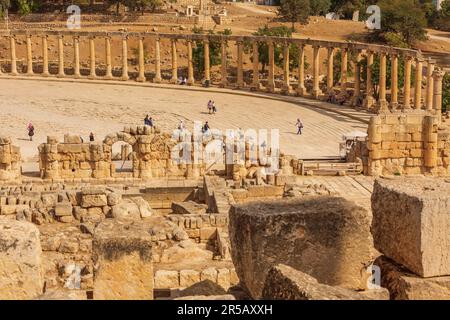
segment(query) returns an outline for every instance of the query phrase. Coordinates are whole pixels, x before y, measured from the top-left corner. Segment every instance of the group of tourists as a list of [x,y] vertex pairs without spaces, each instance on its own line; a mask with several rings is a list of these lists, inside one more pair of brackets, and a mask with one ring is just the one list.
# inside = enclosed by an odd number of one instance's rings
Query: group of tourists
[[214,101],[210,100],[209,100],[207,104],[208,114],[215,114],[217,112],[217,108]]
[[[32,122],[30,120],[27,126],[27,129],[30,142],[31,141],[33,141],[33,137],[35,133],[35,128]],[[95,137],[93,132],[90,132],[89,136],[89,140],[90,142],[94,142],[95,141]],[[82,137],[80,135],[80,139],[83,144],[84,142],[84,141]]]

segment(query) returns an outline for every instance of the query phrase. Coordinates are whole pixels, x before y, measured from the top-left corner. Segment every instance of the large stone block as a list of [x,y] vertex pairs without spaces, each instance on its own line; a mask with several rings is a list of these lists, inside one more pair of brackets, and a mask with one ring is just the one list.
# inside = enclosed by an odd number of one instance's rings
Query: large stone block
[[102,207],[107,205],[107,198],[106,194],[85,195],[83,193],[82,197],[81,206],[85,208],[94,207]]
[[93,242],[93,257],[96,267],[94,275],[94,299],[102,299],[125,300],[131,299],[144,300],[149,300],[153,299],[153,279],[152,246],[151,237],[148,231],[139,223],[134,220],[124,219],[108,219],[98,225],[95,230]]
[[319,283],[316,279],[307,274],[285,265],[280,264],[270,269],[268,273],[262,295],[263,299],[274,300],[361,300],[370,299],[351,290],[339,287],[335,287]]
[[28,222],[12,220],[5,217],[0,217],[0,300],[7,299],[32,299],[42,294],[44,281],[41,263],[41,248],[39,232],[36,226]]
[[258,202],[232,206],[230,213],[229,229],[231,246],[231,253],[236,271],[241,283],[251,296],[256,299],[261,297],[263,286],[268,270],[275,265],[281,263],[291,266],[316,278],[319,282],[330,285],[338,285],[351,289],[366,289],[368,274],[364,271],[373,259],[372,239],[369,228],[369,219],[367,210],[343,198],[324,196],[318,197],[302,197],[301,199]]
[[380,179],[375,182],[372,197],[372,209],[373,213],[372,230],[375,248],[388,257],[401,264],[413,272],[423,277],[450,275],[450,195],[449,191],[450,183],[442,179],[414,178],[398,178],[394,179]]
[[381,256],[375,260],[374,265],[376,265],[380,268],[381,278],[381,286],[388,289],[390,294],[390,298],[394,300],[450,300],[450,276],[423,278],[413,274],[404,267],[384,256]]

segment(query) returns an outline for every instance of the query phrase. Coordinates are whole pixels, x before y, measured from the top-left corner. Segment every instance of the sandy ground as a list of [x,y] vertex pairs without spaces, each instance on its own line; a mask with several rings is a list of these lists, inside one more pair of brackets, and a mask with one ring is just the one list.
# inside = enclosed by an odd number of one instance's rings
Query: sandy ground
[[[196,91],[116,85],[101,85],[85,83],[69,83],[28,80],[16,80],[0,79],[0,135],[11,136],[16,144],[20,146],[23,157],[37,159],[37,146],[46,140],[47,135],[55,135],[62,140],[65,133],[78,134],[86,139],[92,130],[100,141],[106,134],[119,131],[125,126],[142,125],[145,114],[150,114],[155,120],[155,125],[170,133],[177,125],[180,120],[184,120],[188,128],[192,128],[194,121],[209,121],[211,127],[223,130],[228,128],[280,129],[280,147],[282,151],[303,158],[317,158],[336,157],[339,153],[339,144],[342,134],[355,130],[366,131],[366,125],[346,117],[306,106],[301,106],[286,102],[221,93],[208,93]],[[214,100],[219,109],[217,115],[208,115],[206,106],[208,99]],[[32,142],[28,141],[26,126],[31,119],[36,129],[36,134]],[[305,126],[303,135],[299,136],[295,134],[295,121],[300,116]]]

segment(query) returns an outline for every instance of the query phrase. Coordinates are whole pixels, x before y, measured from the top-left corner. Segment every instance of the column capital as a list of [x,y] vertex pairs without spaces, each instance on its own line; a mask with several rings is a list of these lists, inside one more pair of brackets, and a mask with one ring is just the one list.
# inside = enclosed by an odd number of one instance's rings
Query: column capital
[[16,39],[16,35],[14,34],[10,34],[8,37],[11,39]]
[[62,34],[58,34],[57,37],[59,39],[63,39],[64,37],[64,35]]
[[434,80],[438,81],[442,81],[443,77],[444,77],[445,73],[440,67],[436,67],[432,75],[434,79]]
[[92,40],[96,38],[96,36],[92,34],[89,34],[88,39]]
[[128,34],[123,34],[121,35],[122,39],[123,40],[128,40],[129,36]]

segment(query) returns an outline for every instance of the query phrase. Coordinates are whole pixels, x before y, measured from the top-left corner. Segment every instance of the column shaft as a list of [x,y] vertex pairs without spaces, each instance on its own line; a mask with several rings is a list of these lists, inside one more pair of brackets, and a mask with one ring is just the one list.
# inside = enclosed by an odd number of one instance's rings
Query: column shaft
[[127,53],[128,53],[127,41],[127,37],[125,35],[122,39],[122,73],[121,80],[125,81],[129,79],[128,72],[128,57]]
[[78,36],[74,36],[73,38],[74,54],[74,76],[75,78],[79,78],[81,76],[80,73],[80,59],[79,42],[79,38]]
[[16,75],[18,74],[17,69],[16,47],[16,45],[15,37],[11,35],[10,39],[10,50],[11,68],[11,75]]
[[158,36],[155,40],[155,76],[152,82],[159,83],[162,81],[161,72],[161,65],[160,46],[160,39]]
[[221,87],[225,87],[228,85],[227,74],[227,42],[224,40],[222,40],[221,43]]
[[193,61],[192,44],[192,40],[188,40],[187,42],[188,58],[188,74],[187,85],[193,86],[191,85],[193,85],[195,81],[194,76]]
[[32,50],[32,46],[31,35],[27,35],[26,39],[27,55],[27,75],[32,75],[34,74],[33,69],[33,65]]
[[392,108],[396,109],[398,105],[398,56],[399,55],[395,54],[391,56],[391,99],[390,103]]
[[112,67],[111,48],[111,39],[108,35],[105,39],[105,53],[106,67],[106,71],[105,78],[107,79],[111,79],[113,78],[112,71]]
[[421,109],[422,91],[422,81],[423,75],[422,77],[423,69],[423,61],[420,59],[416,59],[415,79],[414,98],[414,108],[417,109]]
[[334,84],[334,48],[329,47],[328,49],[327,56],[327,88],[328,92],[331,92],[333,88]]
[[269,41],[268,44],[269,63],[268,70],[268,80],[267,89],[270,93],[275,91],[275,78],[274,80],[275,72],[274,52],[274,43],[271,41]]
[[253,63],[253,70],[252,89],[255,90],[259,90],[260,88],[259,75],[259,53],[258,42],[254,41],[252,45]]
[[366,54],[367,61],[366,72],[366,97],[364,102],[364,106],[366,110],[368,110],[372,108],[374,103],[373,91],[372,72],[372,68],[374,60],[374,56],[373,52],[369,51]]
[[305,82],[305,76],[304,78],[305,72],[304,73],[305,63],[305,45],[300,43],[299,47],[298,66],[298,85],[297,92],[299,96],[302,96],[306,94],[306,90],[304,80]]
[[290,44],[286,42],[283,46],[283,78],[284,82],[283,87],[283,93],[286,94],[290,94],[291,90],[290,81],[290,75],[289,54]]
[[91,79],[95,79],[96,77],[96,70],[95,51],[95,42],[94,37],[90,37],[89,40],[90,58],[90,73],[88,78]]
[[433,79],[434,77],[433,83],[434,87],[433,100],[433,110],[434,108],[436,114],[440,116],[442,109],[442,93],[443,77],[445,73],[439,68],[436,68],[433,73]]
[[432,58],[429,58],[427,64],[427,80],[426,101],[426,109],[428,110],[432,110],[433,108],[433,91],[434,87],[433,80],[434,82],[433,76],[434,68],[434,64],[431,59]]
[[237,56],[238,54],[237,61],[237,82],[236,87],[238,88],[242,88],[244,87],[243,70],[243,42],[241,41],[237,41]]
[[206,39],[203,41],[204,51],[204,80],[209,82],[210,80],[210,52],[209,41],[210,40]]
[[319,57],[320,47],[318,46],[313,46],[313,89],[312,94],[315,99],[319,98],[320,93],[319,80],[319,68],[320,66],[319,61]]
[[345,92],[348,78],[347,76],[348,70],[348,49],[344,48],[341,51],[341,76],[340,80],[341,84],[341,89],[344,93]]
[[177,61],[177,56],[176,39],[171,39],[172,53],[172,76],[170,82],[174,84],[176,84],[178,81],[178,76],[177,72],[178,68]]
[[63,37],[64,36],[60,35],[58,37],[58,73],[57,77],[63,77],[65,76],[64,63],[64,54]]
[[387,67],[387,60],[386,53],[382,52],[380,54],[380,69],[379,90],[379,102],[380,112],[385,112],[389,111],[388,109],[386,97],[386,89]]
[[410,103],[411,95],[410,89],[411,75],[412,59],[411,57],[407,57],[405,58],[404,77],[404,91],[403,93],[404,97],[403,106],[404,104],[404,109],[410,109],[411,107]]
[[48,62],[48,42],[47,35],[43,35],[45,36],[42,36],[42,47],[43,65],[43,71],[42,76],[46,77],[50,75],[49,73]]
[[146,78],[145,77],[145,64],[144,49],[143,38],[139,38],[139,74],[137,80],[139,82],[145,82]]
[[360,107],[361,87],[361,68],[359,63],[360,63],[361,56],[360,56],[359,52],[356,52],[356,56],[353,62],[354,76],[354,84],[355,82],[354,90],[354,94],[352,98],[352,106],[356,107]]

